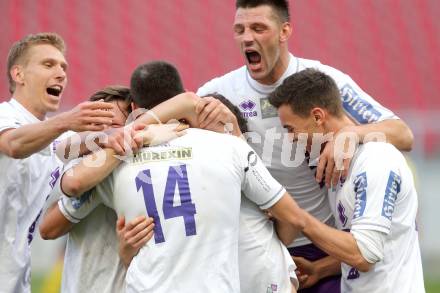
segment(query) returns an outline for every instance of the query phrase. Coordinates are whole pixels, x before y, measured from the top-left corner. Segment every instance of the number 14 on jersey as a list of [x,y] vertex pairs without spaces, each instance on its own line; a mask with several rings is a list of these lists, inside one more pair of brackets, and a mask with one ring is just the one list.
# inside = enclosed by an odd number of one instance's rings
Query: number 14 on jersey
[[[194,203],[192,203],[191,194],[189,186],[186,165],[178,165],[169,167],[162,207],[163,211],[164,220],[177,217],[183,217],[184,221],[186,236],[196,235],[196,227],[195,220],[196,208]],[[165,242],[161,221],[158,212],[153,188],[153,184],[150,169],[145,169],[147,170],[140,171],[135,179],[136,187],[138,192],[142,190],[144,200],[148,215],[154,219],[155,226],[154,229],[154,235],[155,243],[160,243]],[[174,201],[176,186],[177,185],[180,197],[181,204],[178,206],[174,206]]]

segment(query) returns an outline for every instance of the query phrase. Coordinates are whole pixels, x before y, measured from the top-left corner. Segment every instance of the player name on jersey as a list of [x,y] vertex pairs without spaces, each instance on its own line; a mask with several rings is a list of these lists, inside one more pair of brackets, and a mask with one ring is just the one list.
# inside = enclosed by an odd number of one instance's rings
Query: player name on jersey
[[141,163],[159,161],[165,161],[173,159],[192,159],[192,147],[186,148],[181,148],[176,148],[164,150],[163,151],[157,150],[143,150],[133,156],[132,163],[136,164],[137,163]]

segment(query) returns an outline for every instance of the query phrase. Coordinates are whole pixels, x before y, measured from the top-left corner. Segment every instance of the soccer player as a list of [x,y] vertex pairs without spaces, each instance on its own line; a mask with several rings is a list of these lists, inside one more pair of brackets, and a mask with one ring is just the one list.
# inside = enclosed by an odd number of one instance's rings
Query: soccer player
[[52,33],[40,33],[33,35],[29,35],[13,44],[7,57],[7,67],[9,86],[12,97],[9,101],[0,104],[0,167],[5,173],[0,178],[0,208],[2,212],[0,218],[0,292],[30,292],[30,246],[41,210],[48,195],[59,174],[58,163],[53,153],[55,146],[52,142],[66,130],[83,131],[89,130],[93,131],[102,130],[105,125],[111,124],[112,114],[106,110],[112,106],[104,102],[83,103],[71,110],[46,119],[46,113],[57,111],[62,94],[67,82],[65,52],[65,45],[60,36]]
[[[93,201],[89,198],[97,196],[95,189],[84,194],[78,199],[71,201],[62,196],[59,201],[46,212],[40,225],[40,234],[43,239],[55,239],[67,233],[68,237],[64,260],[61,292],[123,292],[125,275],[126,270],[118,256],[118,240],[116,230],[117,215],[113,210],[103,205],[93,206]],[[121,86],[109,86],[97,92],[90,97],[89,101],[101,101],[108,102],[113,106],[110,111],[114,113],[111,127],[116,128],[124,127],[130,108],[129,88]],[[136,249],[147,242],[152,236],[152,220],[144,217],[127,224],[127,233],[134,233],[136,228],[143,231],[141,235],[136,235],[128,241],[135,241],[134,245]],[[62,194],[58,180],[52,193]]]
[[[226,188],[227,189],[236,190],[237,188],[240,189],[239,185],[234,187],[234,183],[241,179],[237,178],[233,179],[238,173],[250,171],[249,168],[252,169],[251,165],[252,166],[258,162],[253,160],[257,157],[254,158],[255,152],[246,152],[245,156],[250,158],[244,160],[251,160],[251,162],[244,167],[238,169],[231,174],[230,171],[226,172],[223,176],[218,178],[214,178],[216,173],[218,177],[218,172],[224,171],[225,169],[232,168],[237,168],[233,166],[238,162],[232,163],[236,158],[233,149],[235,149],[233,139],[229,144],[226,140],[223,144],[222,142],[223,147],[219,144],[220,142],[215,139],[216,135],[212,136],[209,131],[207,137],[200,136],[200,142],[196,143],[194,140],[194,143],[188,142],[193,140],[192,139],[185,143],[181,141],[184,137],[175,140],[170,142],[169,145],[162,146],[157,149],[161,150],[159,157],[156,157],[157,152],[155,150],[151,151],[148,149],[143,150],[142,152],[147,152],[145,155],[142,153],[130,159],[130,161],[134,159],[134,165],[129,163],[121,165],[113,174],[109,179],[106,179],[107,184],[111,180],[109,186],[113,186],[114,188],[100,194],[108,194],[108,192],[112,191],[116,192],[113,198],[107,199],[109,198],[104,198],[104,202],[108,205],[113,206],[120,209],[119,211],[123,213],[129,213],[127,218],[132,218],[134,214],[138,213],[145,214],[145,207],[139,206],[139,203],[135,204],[134,205],[132,201],[126,201],[131,198],[134,200],[136,200],[144,198],[146,202],[145,204],[149,215],[156,219],[155,220],[156,230],[159,224],[159,228],[162,229],[161,227],[166,225],[167,229],[177,229],[182,227],[177,226],[178,224],[172,222],[174,220],[165,220],[170,218],[174,218],[168,213],[174,214],[172,213],[177,213],[174,217],[179,217],[180,211],[184,212],[189,204],[188,199],[188,191],[186,189],[184,181],[189,180],[184,178],[179,178],[179,171],[180,168],[170,168],[170,170],[168,166],[161,166],[168,162],[166,161],[171,161],[171,162],[181,155],[186,156],[186,152],[188,149],[183,147],[181,151],[175,149],[180,149],[182,145],[184,146],[188,144],[191,145],[190,153],[192,153],[192,149],[198,149],[193,151],[199,155],[193,159],[189,158],[183,158],[183,162],[188,162],[188,170],[192,170],[193,173],[199,183],[195,184],[194,187],[195,191],[190,191],[191,195],[194,192],[196,198],[198,203],[199,201],[203,208],[204,205],[206,207],[200,211],[202,212],[197,211],[197,215],[200,214],[200,220],[197,221],[197,225],[200,225],[202,231],[200,235],[193,238],[188,239],[189,242],[184,241],[185,238],[182,239],[178,232],[174,233],[171,233],[171,237],[175,235],[177,238],[170,240],[170,244],[166,245],[164,244],[160,244],[156,247],[148,248],[152,245],[148,245],[147,247],[142,248],[138,256],[134,258],[133,262],[132,262],[128,271],[127,279],[129,287],[132,291],[134,286],[138,290],[152,290],[151,288],[157,287],[156,290],[161,290],[168,291],[172,290],[181,291],[189,290],[190,288],[194,290],[206,290],[210,287],[214,288],[211,290],[221,290],[225,286],[229,287],[233,292],[237,292],[237,280],[233,278],[229,277],[227,282],[221,280],[220,274],[229,274],[236,269],[237,264],[233,261],[236,260],[237,252],[233,252],[232,250],[237,243],[238,239],[238,234],[236,234],[238,228],[238,218],[234,218],[239,214],[236,214],[237,211],[235,206],[237,202],[236,199],[229,204],[233,205],[231,207],[231,211],[235,211],[230,216],[226,216],[226,222],[224,227],[220,229],[219,227],[215,228],[219,223],[210,223],[215,226],[209,228],[208,222],[211,220],[205,219],[207,216],[206,212],[215,217],[217,217],[223,213],[224,213],[226,208],[225,204],[221,204],[217,209],[217,204],[216,207],[212,207],[213,211],[208,212],[206,204],[207,203],[203,204],[204,200],[202,199],[210,200],[215,202],[219,200],[219,198],[210,196],[211,194],[218,195],[219,192],[221,192],[220,188],[217,187],[218,183],[217,180],[227,183],[225,182],[232,181],[226,184],[231,186]],[[278,273],[283,274],[287,277],[276,276],[275,280],[282,279],[286,278],[288,284],[282,284],[278,282],[274,284],[269,284],[259,290],[259,291],[264,290],[265,293],[268,290],[272,290],[275,292],[290,292],[291,285],[290,284],[288,274],[288,268],[286,264],[283,268],[283,265],[277,262],[281,260],[278,257],[278,256],[272,259],[269,253],[273,253],[277,250],[274,246],[278,245],[281,249],[281,244],[278,239],[278,243],[271,240],[274,235],[274,230],[269,228],[265,222],[267,221],[264,215],[260,211],[260,215],[255,215],[255,213],[252,209],[252,214],[248,215],[250,217],[255,219],[259,217],[258,224],[265,227],[259,228],[260,232],[260,235],[251,234],[247,229],[243,229],[248,233],[245,235],[251,235],[254,240],[256,236],[261,236],[262,234],[267,238],[263,239],[260,239],[260,242],[265,244],[260,244],[261,246],[257,248],[256,256],[266,262],[264,267],[267,271],[267,274],[271,274],[273,270],[275,274]],[[163,220],[159,218],[157,211],[158,210],[154,208],[157,204],[161,205],[162,200],[157,200],[153,203],[151,200],[151,196],[153,196],[152,192],[149,188],[147,184],[149,179],[146,179],[147,182],[144,182],[143,173],[139,173],[139,180],[136,175],[133,179],[130,175],[128,178],[132,179],[143,187],[142,188],[138,188],[133,192],[126,193],[124,196],[124,199],[118,197],[130,186],[125,183],[120,186],[125,186],[125,189],[123,190],[118,189],[119,180],[126,180],[126,172],[135,172],[136,174],[138,168],[142,167],[144,168],[150,165],[147,159],[147,162],[142,162],[144,156],[150,156],[148,152],[152,152],[151,159],[153,162],[151,167],[157,167],[158,169],[152,169],[151,172],[155,171],[158,172],[162,169],[165,169],[161,171],[168,172],[168,182],[175,182],[169,184],[177,184],[178,188],[177,187],[178,192],[174,195],[175,190],[176,186],[172,187],[170,186],[171,189],[168,189],[167,184],[159,184],[159,189],[164,188],[169,191],[165,197],[169,197],[164,202],[162,207],[165,219]],[[192,250],[191,247],[195,247],[200,248],[200,242],[203,238],[205,242],[207,238],[215,237],[213,238],[222,237],[217,233],[221,233],[227,238],[219,243],[219,247],[224,249],[220,249],[221,256],[229,255],[231,263],[228,266],[225,262],[227,258],[220,257],[218,262],[212,263],[211,257],[215,253],[212,248],[207,245],[200,250]],[[66,191],[64,192],[70,193],[69,189],[69,185],[70,185],[69,181],[74,180],[73,182],[77,181],[82,182],[81,178],[88,178],[87,169],[84,173],[74,168],[74,174],[78,175],[79,173],[82,177],[74,179],[70,177],[65,175],[62,180],[62,185],[66,188],[62,188]],[[176,259],[175,262],[179,264],[176,268],[172,268],[171,264],[167,262],[163,259],[165,253],[170,253],[174,256],[177,251],[176,242],[181,244],[182,246],[181,250],[185,252],[184,256],[176,255]],[[136,85],[132,87],[133,97],[136,101],[137,94],[136,93],[139,87],[143,90],[139,91],[144,95],[149,93],[152,99],[162,95],[155,94],[154,95],[155,91],[151,89],[147,90],[143,87],[142,88],[141,84],[139,80],[134,83],[132,81],[132,85],[134,84]],[[267,176],[263,176],[263,174],[258,174],[261,172],[257,172],[251,171],[252,175],[258,176],[256,178],[261,181],[257,184],[255,182],[248,188],[254,188],[259,189],[258,185],[262,184],[267,187],[264,188],[269,188],[267,191],[270,189],[270,186],[263,182],[270,182],[270,176],[266,179],[268,175],[266,170],[264,174]],[[216,149],[220,150],[221,149],[225,149],[225,152],[217,155],[225,158],[225,161],[221,160],[218,162],[221,164],[215,163],[217,164],[209,164],[209,167],[207,166],[210,159],[209,158],[210,151],[216,150]],[[148,67],[144,68],[140,67],[142,68],[138,72],[138,73],[143,83],[146,79],[147,74],[151,71],[151,66],[149,69]],[[197,283],[198,276],[201,276],[201,272],[205,269],[208,276],[212,274],[212,280],[206,279],[204,282],[200,282],[200,279]],[[193,259],[194,265],[190,267],[183,271],[183,264],[180,264],[185,259]],[[240,200],[240,194],[235,192],[224,192],[224,196],[226,196],[225,200],[227,201],[231,199],[231,196],[235,195],[238,199],[238,203]],[[157,261],[162,260],[161,264],[151,265],[150,263],[148,266],[153,268],[146,269],[146,265],[148,264],[147,259],[151,259]],[[193,225],[192,221],[188,225],[187,220],[189,221],[193,217],[199,218],[199,216],[194,216],[188,215],[188,217],[183,215],[185,226],[189,225]],[[172,158],[161,158],[168,153],[167,149],[171,147],[173,149],[169,153],[173,153],[172,157],[173,155],[178,157]],[[251,274],[254,268],[253,263],[259,264],[259,259],[257,259],[247,264],[252,267],[249,270],[249,274]],[[206,196],[199,198],[201,192],[200,188],[206,188]],[[207,140],[206,144],[215,144],[215,147],[202,147],[206,138]],[[206,172],[213,174],[202,180],[200,180],[201,176]],[[180,201],[178,200],[173,204],[171,199],[175,197],[180,197]],[[143,282],[142,280],[149,280],[153,282],[151,284],[143,283]],[[283,196],[283,200],[289,201],[290,199],[288,196],[286,197]],[[170,277],[165,279],[165,274],[170,274]],[[263,270],[263,274],[259,276],[263,276],[266,280],[268,276],[264,276],[264,272]],[[183,289],[178,286],[189,286],[187,289],[186,287]],[[89,172],[96,174],[96,171],[89,170]],[[244,142],[240,142],[239,144],[242,144],[248,148]],[[161,231],[157,232],[157,230],[155,234],[163,234]],[[217,242],[216,240],[212,239],[208,242]],[[227,271],[223,270],[227,268],[225,266],[231,267]],[[144,101],[151,100],[143,98],[140,100]],[[259,255],[258,251],[264,253],[264,255]],[[160,198],[163,196],[159,193],[158,197]],[[150,73],[152,73],[154,77],[155,76],[154,71]],[[136,209],[133,210],[133,206],[136,206]],[[232,231],[236,231],[232,234],[229,233]],[[142,268],[139,271],[135,268]],[[209,184],[210,180],[213,180],[213,182]],[[136,195],[136,191],[141,194]],[[279,212],[275,211],[275,213],[279,215]],[[150,277],[147,277],[154,273],[156,273]],[[287,261],[291,258],[286,257]],[[191,134],[189,132],[185,137]],[[167,224],[167,222],[171,222],[172,224]],[[167,80],[162,78],[161,81]],[[155,236],[158,237],[166,237],[164,236]],[[173,169],[177,173],[175,175]],[[143,182],[147,185],[143,186]],[[291,216],[296,213],[294,211]],[[160,267],[166,266],[164,269]],[[154,250],[154,253],[149,251]],[[228,238],[230,240],[225,242]],[[170,200],[171,202],[165,203]],[[262,232],[266,232],[268,233],[265,234]],[[260,267],[256,270],[259,271]],[[151,84],[157,84],[156,82]],[[185,169],[187,167],[181,167]],[[72,185],[76,185],[74,182]],[[220,186],[224,186],[221,183]],[[98,186],[97,188],[103,188]],[[189,247],[186,250],[185,247]],[[239,249],[236,246],[235,249]],[[282,250],[280,250],[280,251],[282,255]],[[175,275],[177,277],[171,277]],[[158,180],[161,179],[163,178],[158,178]],[[151,182],[153,179],[151,177]],[[252,223],[249,222],[245,224]],[[185,230],[188,231],[189,228]],[[216,251],[219,249],[217,247]],[[209,287],[204,287],[208,285]],[[174,150],[175,150],[175,155],[174,154]],[[249,206],[248,209],[251,209]],[[162,214],[162,211],[159,213]],[[255,247],[255,244],[252,245]],[[145,255],[148,253],[148,256]],[[131,168],[135,168],[135,170]],[[115,179],[111,179],[113,177]],[[205,182],[201,182],[204,180]],[[143,196],[139,196],[143,194]],[[171,206],[167,205],[171,204]],[[271,233],[268,232],[270,230]],[[134,267],[135,269],[131,269]],[[231,242],[229,241],[234,240]],[[197,135],[194,136],[197,137]],[[173,144],[176,143],[176,145]],[[189,177],[189,171],[188,172]],[[179,235],[179,237],[176,236]],[[160,241],[158,242],[164,242]],[[174,284],[171,283],[174,282]],[[193,131],[195,130],[190,130]],[[216,231],[218,232],[213,232]],[[151,252],[151,257],[150,255]]]
[[[403,156],[393,145],[383,142],[369,142],[361,145],[354,153],[346,180],[340,180],[329,192],[329,198],[334,211],[339,231],[322,223],[308,214],[303,233],[319,247],[342,262],[342,292],[424,292],[423,274],[416,223],[417,205],[417,197],[412,174]],[[289,76],[269,97],[270,103],[277,108],[282,125],[286,128],[295,141],[301,133],[308,135],[307,149],[310,150],[315,140],[310,139],[317,134],[336,133],[345,127],[353,127],[354,123],[344,111],[337,85],[329,75],[314,69],[307,69]],[[357,143],[355,139],[349,143]]]
[[[320,156],[318,165],[309,165],[302,155],[291,162],[291,156],[295,156],[297,145],[290,145],[277,117],[277,112],[268,101],[268,95],[287,77],[306,68],[317,68],[331,76],[335,81],[340,91],[344,110],[356,123],[349,129],[357,133],[362,140],[370,132],[381,132],[385,134],[388,141],[401,150],[410,150],[412,143],[412,134],[408,127],[390,111],[382,106],[366,93],[347,75],[336,69],[316,61],[297,57],[289,52],[288,43],[292,30],[289,13],[288,0],[237,0],[234,27],[235,40],[244,58],[245,65],[240,68],[208,82],[197,91],[198,96],[216,92],[222,94],[241,109],[243,116],[247,118],[250,132],[248,140],[250,144],[261,157],[271,173],[295,198],[299,205],[321,221],[332,225],[334,221],[327,197],[327,190],[322,182],[324,177],[327,187],[339,179],[340,171],[335,168],[334,157],[334,142],[328,143]],[[200,115],[200,126],[208,129],[217,122],[229,123],[233,115],[218,102],[208,99],[198,105],[197,111]],[[299,237],[290,246],[292,255],[305,257],[310,260],[321,258],[326,254],[314,246],[304,237]],[[313,292],[339,292],[339,279],[332,278],[315,287]],[[349,161],[345,159],[344,164],[346,173]]]

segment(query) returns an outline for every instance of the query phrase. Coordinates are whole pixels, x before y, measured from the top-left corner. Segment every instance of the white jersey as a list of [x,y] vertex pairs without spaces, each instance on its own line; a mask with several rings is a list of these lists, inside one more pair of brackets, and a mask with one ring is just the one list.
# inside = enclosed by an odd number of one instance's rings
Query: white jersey
[[[30,244],[32,240],[46,199],[59,175],[59,163],[54,154],[54,144],[52,143],[42,150],[24,159],[14,159],[0,152],[0,168],[2,172],[0,180],[0,292],[30,292]],[[0,132],[40,121],[14,99],[0,104]]]
[[[58,207],[62,214],[71,222],[75,224],[68,234],[64,260],[64,266],[63,270],[61,292],[66,293],[98,292],[105,293],[117,293],[124,292],[124,282],[126,270],[119,257],[118,252],[118,239],[116,233],[116,227],[117,215],[113,210],[103,205],[99,205],[97,190],[93,189],[85,193],[78,198],[70,197],[64,195],[60,187],[61,180],[59,180],[52,191],[51,196],[56,196],[60,198],[58,202]],[[82,160],[78,159],[71,162],[65,166],[64,170],[68,170]],[[63,172],[63,176],[67,173]]]
[[240,284],[241,292],[284,293],[292,293],[292,283],[297,290],[299,285],[295,271],[296,266],[287,249],[278,238],[274,225],[257,205],[243,195],[240,209],[239,252],[239,264]]
[[[234,104],[239,107],[242,114],[247,120],[250,133],[248,138],[248,142],[262,159],[272,175],[279,181],[294,198],[300,206],[322,222],[333,223],[332,214],[326,197],[327,191],[324,184],[318,184],[314,178],[317,166],[308,166],[308,162],[304,158],[304,150],[296,147],[296,142],[292,145],[288,138],[286,131],[282,128],[276,109],[268,102],[268,95],[289,76],[307,68],[315,68],[331,76],[335,81],[341,92],[343,107],[347,113],[358,123],[371,123],[387,119],[397,118],[392,112],[382,106],[366,93],[347,75],[329,66],[324,65],[317,61],[298,58],[291,55],[289,65],[282,77],[274,85],[263,85],[252,79],[245,66],[208,82],[197,91],[198,96],[216,92],[222,94]],[[291,246],[305,245],[311,242],[303,236],[297,238]]]
[[127,292],[195,292],[240,292],[238,260],[239,216],[241,192],[262,209],[269,208],[283,196],[285,189],[273,179],[256,154],[246,143],[239,138],[198,129],[189,129],[187,134],[164,145],[142,149],[139,154],[122,164],[104,181],[96,187],[104,191],[100,194],[113,195],[103,199],[104,203],[115,208],[118,214],[125,215],[128,221],[140,215],[148,214],[155,221],[154,236],[133,259],[127,272]]
[[366,230],[382,232],[386,234],[383,253],[383,259],[375,264],[369,272],[364,273],[342,263],[342,292],[376,292],[380,293],[407,292],[415,293],[424,292],[423,275],[416,222],[416,216],[418,204],[412,174],[402,154],[391,144],[375,142],[371,142],[360,146],[353,158],[346,181],[340,184],[333,190],[329,191],[329,197],[336,212],[335,216],[338,228],[342,230]]
[[62,282],[62,292],[73,293],[92,292],[113,293],[111,292],[119,293],[124,291],[125,268],[120,259],[118,253],[118,239],[115,231],[116,227],[117,215],[113,210],[103,205],[99,205],[93,212],[72,228],[68,235],[64,263]]

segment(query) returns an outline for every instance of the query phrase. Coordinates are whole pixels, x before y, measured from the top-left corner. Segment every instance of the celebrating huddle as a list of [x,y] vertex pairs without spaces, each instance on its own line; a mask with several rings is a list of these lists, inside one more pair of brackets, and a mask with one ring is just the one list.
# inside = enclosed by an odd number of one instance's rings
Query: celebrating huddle
[[298,58],[289,52],[288,41],[292,31],[287,0],[237,0],[233,27],[235,39],[244,58],[245,65],[200,87],[197,93],[185,92],[177,69],[165,61],[153,61],[138,66],[131,76],[130,87],[110,86],[100,90],[71,110],[46,119],[46,114],[57,110],[67,79],[64,41],[53,32],[30,35],[14,44],[8,56],[8,75],[12,99],[0,105],[0,164],[6,172],[1,178],[0,205],[1,212],[0,235],[0,292],[30,292],[30,246],[37,226],[43,239],[54,239],[68,233],[61,292],[282,292],[425,292],[416,222],[417,196],[411,172],[399,150],[410,150],[413,137],[405,123],[363,91],[348,75],[317,61]]

